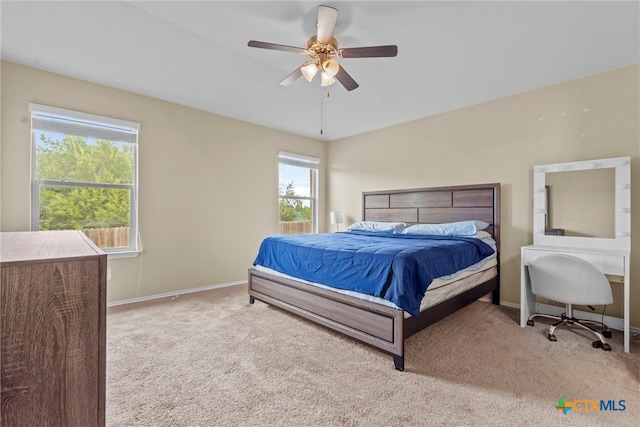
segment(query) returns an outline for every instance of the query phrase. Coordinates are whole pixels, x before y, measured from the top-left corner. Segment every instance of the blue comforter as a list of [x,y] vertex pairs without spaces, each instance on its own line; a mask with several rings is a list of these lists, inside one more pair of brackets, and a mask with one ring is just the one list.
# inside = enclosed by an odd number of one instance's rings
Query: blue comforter
[[254,263],[291,276],[341,289],[354,291],[386,299],[414,316],[418,316],[421,302],[428,287],[435,278],[448,275],[477,263],[495,252],[490,246],[476,238],[357,232],[350,231],[337,233],[271,236],[263,241]]

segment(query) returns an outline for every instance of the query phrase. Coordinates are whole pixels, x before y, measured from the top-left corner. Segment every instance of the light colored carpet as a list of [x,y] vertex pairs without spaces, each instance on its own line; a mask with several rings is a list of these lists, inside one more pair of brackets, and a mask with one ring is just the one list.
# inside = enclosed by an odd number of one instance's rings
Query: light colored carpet
[[[391,356],[258,301],[250,306],[245,286],[236,286],[108,309],[107,321],[107,426],[339,426],[430,426],[467,425],[552,426],[637,425],[640,418],[640,340],[633,336],[631,354],[622,353],[622,334],[616,330],[611,341],[612,353],[591,348],[592,336],[574,330],[557,330],[558,343],[548,342],[543,320],[534,327],[519,328],[519,311],[479,301],[406,340],[405,372],[395,371]],[[565,415],[554,407],[560,397],[566,401],[585,400],[606,400],[625,401],[625,411],[570,411]]]

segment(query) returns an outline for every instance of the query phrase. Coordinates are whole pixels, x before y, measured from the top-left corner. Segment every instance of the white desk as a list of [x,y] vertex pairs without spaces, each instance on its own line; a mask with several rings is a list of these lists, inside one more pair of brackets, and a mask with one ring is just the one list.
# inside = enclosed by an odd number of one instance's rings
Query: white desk
[[531,289],[527,267],[530,260],[537,255],[559,253],[571,255],[587,261],[593,264],[606,274],[622,276],[624,281],[624,309],[623,326],[624,334],[624,351],[629,352],[630,323],[629,314],[629,300],[630,294],[629,271],[629,251],[593,249],[570,248],[551,246],[529,245],[521,248],[521,310],[520,323],[521,327],[526,327],[528,318],[536,312],[536,298]]

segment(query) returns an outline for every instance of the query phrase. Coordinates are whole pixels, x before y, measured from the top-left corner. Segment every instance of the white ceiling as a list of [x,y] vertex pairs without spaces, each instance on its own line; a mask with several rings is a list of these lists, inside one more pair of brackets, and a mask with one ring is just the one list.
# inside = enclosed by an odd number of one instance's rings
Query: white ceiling
[[[112,2],[2,1],[0,10],[2,59],[110,86],[316,139],[333,140],[562,82],[640,62],[640,10],[638,1],[530,1],[468,1],[279,1],[116,1]],[[334,36],[342,47],[397,44],[397,58],[355,58],[339,60],[346,70],[361,86],[349,93],[337,83],[330,87],[328,99],[319,84],[318,76],[311,84],[302,78],[286,88],[277,83],[305,61],[305,55],[246,47],[250,39],[306,48],[306,40],[315,33],[318,4],[326,4],[339,10]]]

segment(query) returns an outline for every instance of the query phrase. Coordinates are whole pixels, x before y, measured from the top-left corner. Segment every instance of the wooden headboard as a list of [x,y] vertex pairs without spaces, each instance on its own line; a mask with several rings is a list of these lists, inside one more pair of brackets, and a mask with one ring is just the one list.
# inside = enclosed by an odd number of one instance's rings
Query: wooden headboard
[[426,223],[438,223],[471,220],[480,220],[491,224],[487,230],[493,237],[497,244],[498,250],[500,249],[500,183],[487,184],[398,190],[363,192],[363,221],[379,221],[404,222],[409,224]]

